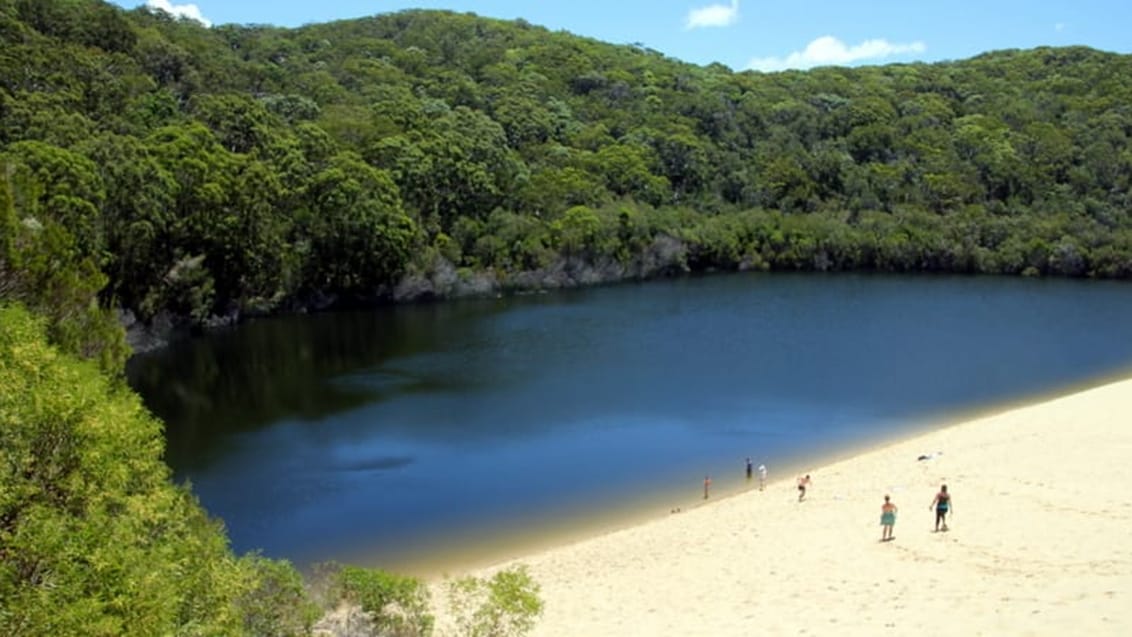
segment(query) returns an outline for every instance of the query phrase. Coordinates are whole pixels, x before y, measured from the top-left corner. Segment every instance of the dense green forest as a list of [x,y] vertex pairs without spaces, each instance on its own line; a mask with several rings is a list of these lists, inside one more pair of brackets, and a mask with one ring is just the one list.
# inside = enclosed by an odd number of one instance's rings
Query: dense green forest
[[[52,276],[40,262],[65,253],[84,289],[97,288],[102,308],[123,307],[145,322],[159,318],[196,326],[282,309],[481,292],[517,287],[549,287],[713,269],[941,271],[1126,278],[1132,273],[1132,58],[1078,47],[998,52],[955,62],[765,74],[685,64],[643,47],[608,44],[527,24],[435,11],[412,11],[291,29],[255,25],[206,27],[142,9],[127,12],[95,0],[0,0],[0,173],[17,218],[4,232],[21,232],[32,279]],[[0,263],[0,288],[21,288],[21,267]]]

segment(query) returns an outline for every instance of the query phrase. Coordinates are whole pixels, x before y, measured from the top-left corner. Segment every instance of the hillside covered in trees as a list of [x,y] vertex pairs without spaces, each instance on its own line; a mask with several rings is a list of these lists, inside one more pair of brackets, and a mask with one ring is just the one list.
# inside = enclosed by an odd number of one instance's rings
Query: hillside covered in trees
[[[102,308],[122,307],[147,323],[156,318],[196,326],[279,309],[586,283],[712,269],[941,271],[1127,278],[1132,272],[1132,57],[1079,48],[997,52],[957,62],[764,74],[690,65],[637,46],[611,45],[532,25],[436,11],[412,11],[291,29],[227,25],[212,28],[142,9],[127,12],[96,0],[0,0],[0,203],[7,202],[4,245],[20,254],[0,262],[0,287],[27,300],[49,284],[66,297],[56,262],[70,263],[70,283],[98,292]],[[75,349],[94,355],[99,348],[71,334]],[[43,308],[60,313],[59,299],[38,299]]]

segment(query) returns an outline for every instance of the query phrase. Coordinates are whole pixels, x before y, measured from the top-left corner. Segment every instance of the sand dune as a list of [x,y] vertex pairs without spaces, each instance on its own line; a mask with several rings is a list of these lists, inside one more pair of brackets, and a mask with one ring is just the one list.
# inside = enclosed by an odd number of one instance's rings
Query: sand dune
[[[805,502],[797,502],[794,476],[770,483],[765,491],[751,490],[628,528],[519,558],[540,584],[547,607],[534,636],[810,634],[865,635],[1132,635],[1132,378],[1044,402],[980,417],[810,470],[814,481]],[[934,514],[928,508],[941,483],[948,483],[955,503],[949,532],[933,533]],[[880,507],[887,493],[899,508],[894,541],[881,543]],[[943,452],[928,460],[916,460],[922,453]]]

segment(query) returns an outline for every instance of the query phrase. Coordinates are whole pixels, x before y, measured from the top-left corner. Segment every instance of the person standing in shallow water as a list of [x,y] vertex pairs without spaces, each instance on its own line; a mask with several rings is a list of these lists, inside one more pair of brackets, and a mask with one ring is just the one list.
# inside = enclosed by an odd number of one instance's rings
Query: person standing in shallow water
[[881,541],[888,541],[893,539],[893,527],[895,522],[897,510],[896,505],[891,502],[889,495],[885,495],[882,507],[881,523],[882,527],[882,536]]
[[951,501],[951,497],[948,491],[948,486],[946,484],[941,485],[940,492],[936,494],[935,498],[929,508],[930,511],[933,507],[936,513],[935,526],[935,532],[944,531],[948,531],[948,527],[946,523],[946,516],[952,510]]
[[711,482],[710,476],[705,475],[703,486],[703,499],[709,499],[709,493]]
[[745,469],[746,473],[746,478],[748,482],[752,479],[753,471],[753,467],[751,458],[747,456],[746,461]]

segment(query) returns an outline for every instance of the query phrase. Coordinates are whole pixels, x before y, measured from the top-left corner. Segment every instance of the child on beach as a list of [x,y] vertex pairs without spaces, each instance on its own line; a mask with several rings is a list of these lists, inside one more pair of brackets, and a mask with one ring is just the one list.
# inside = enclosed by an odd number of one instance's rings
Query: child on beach
[[882,527],[882,535],[881,542],[888,541],[893,539],[893,527],[895,522],[897,509],[896,505],[891,502],[889,495],[885,495],[882,507],[881,523]]
[[929,507],[930,511],[933,507],[936,511],[935,532],[942,531],[948,531],[948,527],[946,523],[946,516],[951,510],[951,497],[948,491],[948,486],[944,484],[936,495],[932,503]]
[[804,475],[806,476],[798,478],[798,489],[799,493],[798,500],[799,502],[803,501],[806,494],[807,487],[811,484],[811,479],[809,474]]
[[767,477],[767,468],[764,464],[760,464],[758,468],[759,484],[759,489],[760,491],[764,490]]

